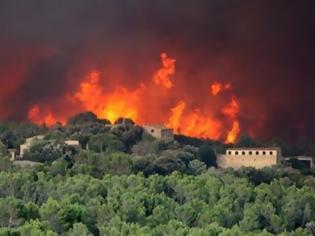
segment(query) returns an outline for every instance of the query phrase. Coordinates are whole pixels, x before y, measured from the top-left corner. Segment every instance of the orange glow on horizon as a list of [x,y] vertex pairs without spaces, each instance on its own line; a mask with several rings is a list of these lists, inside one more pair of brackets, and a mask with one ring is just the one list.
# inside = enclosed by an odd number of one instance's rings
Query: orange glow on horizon
[[[210,84],[210,93],[219,99],[229,96],[230,102],[218,108],[212,104],[210,98],[204,100],[206,106],[201,108],[193,104],[192,100],[181,96],[178,89],[170,78],[175,75],[175,64],[176,60],[169,58],[166,53],[161,53],[161,60],[163,67],[156,72],[150,80],[144,80],[134,89],[130,89],[119,84],[116,85],[116,88],[109,91],[104,86],[102,81],[109,78],[104,78],[104,75],[98,70],[92,70],[83,77],[79,83],[75,92],[67,94],[66,98],[68,103],[64,110],[61,106],[59,113],[47,106],[36,104],[29,109],[28,116],[29,120],[37,124],[45,124],[49,126],[54,125],[59,119],[64,125],[71,112],[63,113],[69,107],[76,107],[78,112],[86,111],[90,111],[96,114],[98,118],[107,119],[112,123],[122,117],[131,119],[140,124],[148,123],[147,119],[156,120],[161,120],[168,127],[173,129],[175,133],[195,137],[225,141],[227,143],[233,143],[237,140],[240,130],[238,116],[240,109],[240,103],[236,96],[232,93],[232,85],[228,83],[224,84],[217,82]],[[176,98],[177,103],[174,104],[174,98]],[[228,91],[223,94],[222,91]]]

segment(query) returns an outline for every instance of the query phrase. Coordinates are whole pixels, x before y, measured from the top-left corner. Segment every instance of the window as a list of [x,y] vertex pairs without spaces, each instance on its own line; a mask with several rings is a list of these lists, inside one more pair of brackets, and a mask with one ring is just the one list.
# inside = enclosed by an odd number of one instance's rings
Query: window
[[242,155],[245,155],[245,151],[244,152],[243,150]]
[[259,155],[259,151],[256,151],[256,155]]
[[249,151],[249,155],[252,155],[252,151]]
[[238,151],[237,152],[236,150],[235,155],[238,155]]
[[228,151],[228,154],[231,155],[231,151]]
[[154,129],[151,129],[151,133],[154,133]]
[[266,155],[266,153],[267,152],[263,151],[263,155]]
[[274,152],[270,151],[270,155],[273,155],[273,153]]

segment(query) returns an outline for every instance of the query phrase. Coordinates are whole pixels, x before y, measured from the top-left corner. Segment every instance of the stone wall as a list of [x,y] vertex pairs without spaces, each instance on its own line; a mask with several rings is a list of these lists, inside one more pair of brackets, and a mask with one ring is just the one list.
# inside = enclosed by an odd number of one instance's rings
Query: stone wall
[[146,132],[154,137],[158,139],[174,139],[173,130],[161,125],[144,125],[143,127]]
[[269,167],[278,164],[278,162],[279,158],[277,156],[273,155],[255,156],[257,155],[240,155],[236,156],[228,155],[218,155],[217,158],[217,165],[221,168],[232,168],[237,169],[243,166],[246,167],[254,167],[258,169],[266,167]]

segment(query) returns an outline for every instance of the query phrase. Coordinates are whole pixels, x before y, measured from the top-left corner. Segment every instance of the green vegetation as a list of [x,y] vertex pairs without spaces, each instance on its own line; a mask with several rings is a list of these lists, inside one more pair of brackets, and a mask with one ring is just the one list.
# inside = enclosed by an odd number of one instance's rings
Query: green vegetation
[[[250,168],[220,170],[215,168],[215,152],[223,152],[225,146],[218,142],[178,136],[175,141],[157,140],[143,133],[141,128],[129,120],[119,119],[112,128],[107,120],[99,120],[91,112],[72,117],[66,126],[57,125],[50,128],[16,124],[4,122],[0,124],[0,235],[113,235],[153,235],[157,236],[170,235],[210,236],[215,235],[310,235],[315,234],[315,179],[312,170],[302,171],[285,166],[280,166],[258,170]],[[8,148],[16,148],[26,137],[43,133],[46,139],[36,141],[25,155],[27,159],[43,163],[43,165],[26,168],[14,167],[8,157]],[[314,150],[309,142],[304,141],[303,145],[286,145],[286,151],[309,153]],[[239,146],[253,145],[262,146],[268,144],[242,137]],[[79,149],[63,144],[65,139],[79,139],[83,148]],[[268,146],[277,141],[269,141]]]

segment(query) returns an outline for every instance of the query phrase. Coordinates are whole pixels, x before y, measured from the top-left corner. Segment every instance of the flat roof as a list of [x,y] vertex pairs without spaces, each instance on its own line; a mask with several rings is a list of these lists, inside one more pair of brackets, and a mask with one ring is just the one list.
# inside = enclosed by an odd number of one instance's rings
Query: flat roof
[[248,150],[275,150],[279,151],[282,149],[278,147],[274,147],[258,148],[251,148],[245,147],[247,148],[227,148],[227,150],[237,151]]

